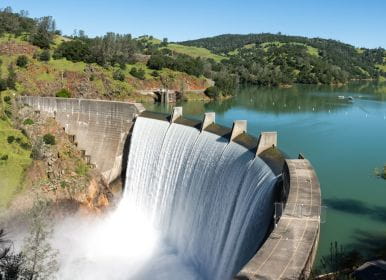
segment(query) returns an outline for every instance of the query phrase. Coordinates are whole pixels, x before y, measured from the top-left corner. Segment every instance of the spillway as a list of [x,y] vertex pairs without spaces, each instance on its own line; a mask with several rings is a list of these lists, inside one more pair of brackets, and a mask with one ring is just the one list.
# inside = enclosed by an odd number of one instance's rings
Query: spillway
[[276,177],[268,166],[254,153],[241,145],[213,133],[199,130],[197,128],[145,117],[137,117],[133,129],[127,166],[127,172],[124,195],[121,204],[130,204],[131,208],[141,212],[161,234],[166,243],[173,248],[178,258],[195,270],[202,279],[231,279],[254,254],[263,241],[272,220],[274,197],[274,189]]
[[[246,134],[246,121],[235,121],[232,130],[214,124],[215,113],[206,113],[202,122],[189,120],[182,117],[182,107],[175,107],[172,116],[160,115],[146,111],[141,104],[110,101],[30,96],[18,97],[19,104],[30,106],[38,113],[55,119],[69,135],[70,140],[81,150],[90,166],[99,170],[108,184],[125,177],[125,186],[123,196],[117,208],[100,218],[91,221],[82,219],[72,218],[59,224],[55,239],[61,254],[59,279],[174,280],[204,280],[231,279],[246,280],[306,279],[310,272],[318,245],[321,210],[321,198],[319,181],[310,162],[301,155],[296,159],[284,159],[282,154],[277,148],[277,132],[261,132],[259,139]],[[270,224],[275,225],[270,233]]]

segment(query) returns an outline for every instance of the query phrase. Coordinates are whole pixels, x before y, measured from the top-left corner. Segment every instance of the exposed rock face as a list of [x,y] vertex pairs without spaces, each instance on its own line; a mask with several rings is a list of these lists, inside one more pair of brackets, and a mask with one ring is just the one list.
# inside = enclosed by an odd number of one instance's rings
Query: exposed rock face
[[100,176],[94,176],[90,181],[86,191],[80,193],[76,196],[76,200],[80,202],[81,204],[86,206],[90,210],[100,210],[105,208],[109,206],[113,196],[111,191],[107,184],[103,180]]
[[[31,141],[33,162],[31,166],[27,169],[25,181],[25,187],[28,193],[34,193],[34,195],[24,196],[23,200],[33,199],[37,196],[49,199],[56,203],[72,210],[77,209],[85,209],[88,211],[99,211],[109,206],[113,196],[108,184],[104,180],[99,171],[88,165],[84,158],[84,156],[70,140],[58,123],[53,119],[39,114],[29,107],[23,107],[18,112],[18,118],[16,122],[25,132]],[[55,137],[55,145],[46,144],[42,139],[43,135],[49,133]],[[33,124],[26,125],[22,123],[27,119],[32,120]],[[22,203],[27,206],[32,204],[25,201]],[[16,208],[20,207],[15,205]]]

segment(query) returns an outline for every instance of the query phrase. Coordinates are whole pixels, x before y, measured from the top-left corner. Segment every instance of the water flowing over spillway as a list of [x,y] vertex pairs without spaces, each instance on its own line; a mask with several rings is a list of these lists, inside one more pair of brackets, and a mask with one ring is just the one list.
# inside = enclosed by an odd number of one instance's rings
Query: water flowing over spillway
[[[189,272],[184,279],[195,279],[216,280],[231,279],[253,255],[262,243],[272,219],[274,192],[276,177],[265,163],[251,151],[236,143],[215,134],[180,124],[142,117],[138,117],[135,123],[132,135],[128,160],[125,190],[121,205],[143,218],[160,234],[163,241],[172,251],[178,265],[187,267]],[[151,279],[181,279],[177,272],[178,268],[171,265],[164,266],[158,265],[156,269],[151,269]],[[134,279],[146,279],[146,272],[138,275]]]

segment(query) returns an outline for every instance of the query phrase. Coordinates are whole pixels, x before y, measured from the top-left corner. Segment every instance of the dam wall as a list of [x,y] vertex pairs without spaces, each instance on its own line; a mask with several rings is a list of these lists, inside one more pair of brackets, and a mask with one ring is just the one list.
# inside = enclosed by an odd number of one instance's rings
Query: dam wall
[[41,113],[55,118],[59,124],[61,124],[67,133],[72,136],[79,149],[83,150],[90,163],[99,169],[108,184],[113,181],[121,175],[123,154],[126,140],[136,115],[145,110],[141,104],[110,101],[82,99],[27,96],[23,96],[18,99],[22,103],[30,106]]
[[[315,254],[319,237],[321,200],[319,182],[311,163],[302,157],[298,159],[284,159],[282,154],[277,148],[277,132],[261,132],[259,139],[247,134],[247,122],[235,121],[232,129],[215,124],[215,113],[206,113],[202,121],[184,119],[181,107],[175,107],[171,116],[145,111],[142,104],[94,100],[23,96],[19,101],[32,107],[40,113],[55,117],[90,160],[102,173],[108,183],[121,176],[124,155],[128,155],[128,160],[124,199],[138,198],[129,204],[144,208],[149,216],[164,229],[169,240],[182,256],[182,263],[188,263],[193,260],[192,266],[208,279],[223,279],[237,274],[233,279],[244,280],[271,279],[297,279],[301,276],[309,274]],[[267,180],[281,182],[279,195],[271,194],[278,185],[269,185]],[[133,143],[128,147],[128,138],[137,127]],[[270,233],[269,224],[276,224]]]
[[287,159],[283,174],[284,178],[284,187],[288,192],[288,196],[286,204],[276,204],[276,213],[279,213],[280,217],[275,217],[278,221],[275,227],[264,244],[255,255],[243,268],[235,279],[244,280],[270,279],[274,280],[279,279],[306,279],[310,273],[317,248],[320,230],[321,202],[321,197],[319,181],[313,168],[309,161],[300,156],[299,159]]

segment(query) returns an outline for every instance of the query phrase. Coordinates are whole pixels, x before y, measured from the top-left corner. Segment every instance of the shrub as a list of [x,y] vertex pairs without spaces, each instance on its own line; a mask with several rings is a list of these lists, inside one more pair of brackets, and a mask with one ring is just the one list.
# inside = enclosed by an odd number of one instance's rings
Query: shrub
[[1,79],[0,77],[0,92],[6,90],[7,88],[7,81],[5,79]]
[[51,59],[51,55],[49,50],[44,50],[39,54],[38,59],[41,61],[49,61]]
[[19,137],[16,137],[15,140],[19,145],[22,141],[23,140]]
[[8,155],[6,154],[4,155],[0,155],[0,160],[4,161],[8,160]]
[[71,40],[73,41],[64,42],[60,44],[54,52],[53,57],[55,59],[65,58],[70,61],[76,62],[83,61],[88,61],[91,54],[89,45],[84,42],[80,40]]
[[11,97],[10,96],[6,96],[3,98],[4,102],[5,102],[9,104],[11,103]]
[[31,149],[31,145],[28,143],[22,142],[24,143],[20,143],[20,146],[22,149],[29,150]]
[[28,118],[24,120],[23,123],[25,125],[30,125],[34,124],[34,121],[32,119]]
[[4,112],[8,118],[11,118],[12,116],[12,112],[6,109],[5,111],[4,109]]
[[125,74],[120,70],[118,70],[114,72],[113,75],[113,79],[115,80],[124,81],[125,79]]
[[7,142],[10,144],[14,142],[15,138],[14,136],[8,136],[7,138]]
[[71,97],[71,94],[69,90],[62,88],[64,89],[62,89],[56,93],[56,97],[69,98]]
[[24,67],[23,68],[27,66],[28,62],[28,60],[27,56],[23,55],[20,56],[19,55],[16,61],[16,65],[20,67]]
[[139,69],[139,70],[135,67],[134,67],[130,70],[130,74],[135,77],[142,80],[145,78],[145,71],[143,69]]
[[65,181],[61,181],[60,184],[61,188],[66,189],[64,188],[68,187],[68,183]]
[[126,70],[127,67],[125,63],[120,63],[119,66],[121,70]]
[[215,98],[219,97],[221,93],[220,89],[216,86],[212,86],[210,87],[205,90],[205,94],[209,97],[211,98]]
[[7,87],[10,89],[16,89],[16,77],[17,79],[16,73],[14,69],[13,64],[10,64],[8,68],[8,76],[6,80]]
[[55,136],[51,135],[53,134],[47,133],[49,134],[45,134],[43,137],[43,140],[45,144],[50,145],[55,145],[56,141],[55,140]]
[[153,77],[159,77],[160,76],[158,71],[152,71],[151,74]]

